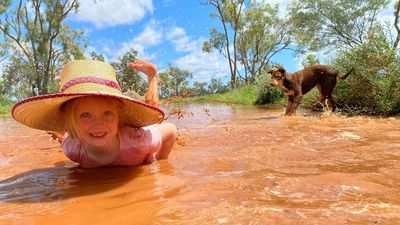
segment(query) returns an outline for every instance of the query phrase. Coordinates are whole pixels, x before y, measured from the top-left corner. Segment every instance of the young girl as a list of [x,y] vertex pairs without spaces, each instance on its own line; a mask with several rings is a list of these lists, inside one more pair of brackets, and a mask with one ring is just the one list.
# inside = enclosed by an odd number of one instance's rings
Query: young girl
[[68,158],[84,167],[95,167],[109,165],[136,165],[168,157],[176,139],[176,126],[170,123],[159,123],[164,119],[164,114],[159,108],[158,88],[156,67],[144,60],[137,60],[129,64],[130,67],[147,75],[149,86],[145,99],[146,103],[141,102],[123,95],[117,82],[114,69],[108,64],[98,61],[77,60],[71,62],[64,67],[61,73],[61,87],[59,93],[37,96],[20,101],[13,106],[12,115],[18,121],[30,127],[47,131],[51,131],[52,135],[62,139],[62,147],[65,154]]

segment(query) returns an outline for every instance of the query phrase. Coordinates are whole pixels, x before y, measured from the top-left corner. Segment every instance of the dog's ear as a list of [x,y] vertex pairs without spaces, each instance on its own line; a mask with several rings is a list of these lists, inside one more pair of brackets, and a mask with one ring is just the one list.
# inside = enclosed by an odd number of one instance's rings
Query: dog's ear
[[278,68],[277,67],[273,67],[269,70],[268,70],[267,74],[271,76],[272,76],[274,72],[276,72]]
[[279,74],[280,72],[283,77],[286,73],[286,71],[283,67],[279,67],[276,69],[277,72],[278,70]]
[[286,72],[286,71],[283,67],[279,66],[278,67],[274,67],[267,72],[267,74],[271,76],[276,72],[280,73],[282,77],[283,76],[284,76]]

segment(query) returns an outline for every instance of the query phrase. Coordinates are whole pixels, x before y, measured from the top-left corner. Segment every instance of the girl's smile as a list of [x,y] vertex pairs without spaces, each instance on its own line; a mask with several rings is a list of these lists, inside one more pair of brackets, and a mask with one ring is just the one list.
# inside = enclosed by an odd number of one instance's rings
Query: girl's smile
[[74,103],[75,109],[75,120],[77,125],[77,129],[80,137],[85,145],[89,148],[99,148],[105,150],[114,145],[117,138],[118,124],[118,114],[117,107],[115,101],[107,99],[95,97],[78,98]]

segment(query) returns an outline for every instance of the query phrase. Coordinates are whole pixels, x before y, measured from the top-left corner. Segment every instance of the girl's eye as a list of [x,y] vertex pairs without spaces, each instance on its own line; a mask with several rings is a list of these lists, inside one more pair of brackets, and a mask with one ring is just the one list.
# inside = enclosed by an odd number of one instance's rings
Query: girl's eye
[[113,115],[115,114],[111,111],[106,111],[105,113],[104,111],[104,116],[108,118],[109,117],[115,116]]
[[86,119],[90,119],[91,118],[91,114],[87,112],[83,112],[85,113],[80,114],[80,118]]

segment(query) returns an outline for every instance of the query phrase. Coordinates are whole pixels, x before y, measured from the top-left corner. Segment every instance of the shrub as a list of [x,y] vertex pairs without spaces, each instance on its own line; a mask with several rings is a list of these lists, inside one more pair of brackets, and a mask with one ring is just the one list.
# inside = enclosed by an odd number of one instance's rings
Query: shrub
[[371,36],[368,42],[358,47],[343,53],[339,55],[335,62],[335,66],[341,71],[345,72],[354,67],[355,71],[345,81],[339,81],[335,91],[338,104],[343,110],[354,114],[389,115],[400,113],[400,59],[396,51],[391,49],[391,47],[384,35]]
[[270,78],[265,73],[264,75],[258,76],[256,79],[255,87],[256,91],[256,97],[255,104],[259,105],[271,103],[274,103],[281,99],[284,95],[281,89],[272,87],[270,84]]

